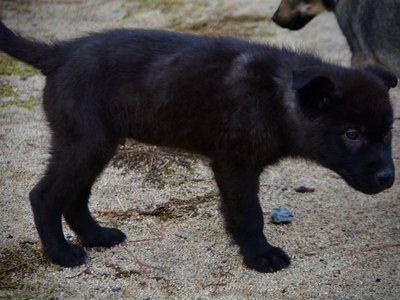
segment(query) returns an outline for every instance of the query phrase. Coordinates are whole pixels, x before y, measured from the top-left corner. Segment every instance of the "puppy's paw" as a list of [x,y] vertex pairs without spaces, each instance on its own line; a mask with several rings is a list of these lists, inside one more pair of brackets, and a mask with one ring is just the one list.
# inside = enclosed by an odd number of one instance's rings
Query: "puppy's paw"
[[290,258],[281,248],[269,246],[263,253],[259,254],[249,254],[245,255],[244,260],[245,265],[250,268],[256,270],[260,272],[267,273],[275,272],[284,268],[290,265]]
[[86,253],[81,246],[67,244],[62,247],[56,249],[48,250],[44,250],[44,254],[51,262],[62,266],[69,267],[73,267],[78,266],[85,263],[88,257]]
[[81,241],[83,246],[88,247],[111,247],[118,244],[122,242],[126,239],[126,235],[121,231],[115,228],[99,227],[97,230],[86,236],[80,236]]

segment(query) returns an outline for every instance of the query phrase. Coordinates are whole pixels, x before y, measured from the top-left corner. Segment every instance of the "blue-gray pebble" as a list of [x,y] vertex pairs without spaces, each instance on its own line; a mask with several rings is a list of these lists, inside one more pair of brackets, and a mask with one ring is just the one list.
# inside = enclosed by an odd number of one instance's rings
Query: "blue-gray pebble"
[[273,208],[271,212],[271,217],[273,222],[277,224],[286,223],[290,223],[292,220],[293,216],[289,209],[285,207],[282,207],[278,208]]

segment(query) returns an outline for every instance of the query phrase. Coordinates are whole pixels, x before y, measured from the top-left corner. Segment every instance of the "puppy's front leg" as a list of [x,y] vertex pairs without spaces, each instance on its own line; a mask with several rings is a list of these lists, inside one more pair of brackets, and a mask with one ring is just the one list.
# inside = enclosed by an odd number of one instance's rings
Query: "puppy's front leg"
[[259,182],[259,176],[262,170],[257,170],[228,161],[215,161],[212,165],[216,181],[220,190],[222,198],[222,210],[225,220],[226,228],[240,248],[244,261],[247,266],[260,272],[274,272],[290,265],[290,259],[286,253],[281,249],[270,245],[263,233],[263,229],[264,225],[262,212],[258,198]]

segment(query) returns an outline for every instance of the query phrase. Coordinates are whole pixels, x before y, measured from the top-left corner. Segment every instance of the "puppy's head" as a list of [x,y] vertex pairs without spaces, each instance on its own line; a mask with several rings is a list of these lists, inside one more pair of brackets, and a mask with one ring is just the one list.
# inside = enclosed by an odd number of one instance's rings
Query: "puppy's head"
[[279,26],[293,30],[298,30],[303,27],[317,15],[324,11],[326,8],[323,0],[282,0],[277,10],[273,15],[272,20]]
[[393,112],[388,93],[389,88],[397,86],[397,78],[384,68],[377,66],[369,66],[362,70],[349,69],[336,67],[321,67],[317,66],[295,71],[293,75],[293,88],[296,92],[297,98],[297,111],[304,124],[304,130],[305,156],[334,171],[341,175],[350,186],[366,194],[374,194],[391,187],[394,181],[394,168],[391,150]]

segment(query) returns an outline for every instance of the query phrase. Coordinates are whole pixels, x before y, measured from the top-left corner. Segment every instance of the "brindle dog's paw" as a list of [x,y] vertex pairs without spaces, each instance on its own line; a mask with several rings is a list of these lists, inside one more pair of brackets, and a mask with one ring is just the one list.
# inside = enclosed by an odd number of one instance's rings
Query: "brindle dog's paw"
[[115,228],[99,227],[99,229],[86,236],[80,236],[81,242],[83,246],[88,247],[111,247],[118,244],[122,242],[126,239],[126,235],[121,231]]
[[69,267],[73,267],[78,266],[84,264],[88,257],[86,253],[83,248],[77,245],[66,244],[66,245],[62,247],[55,250],[44,250],[44,254],[51,262],[62,266]]
[[244,262],[246,265],[248,267],[264,273],[269,273],[277,271],[282,269],[290,265],[290,259],[288,255],[280,248],[271,246],[265,249],[265,251],[261,254],[252,254],[244,256]]

